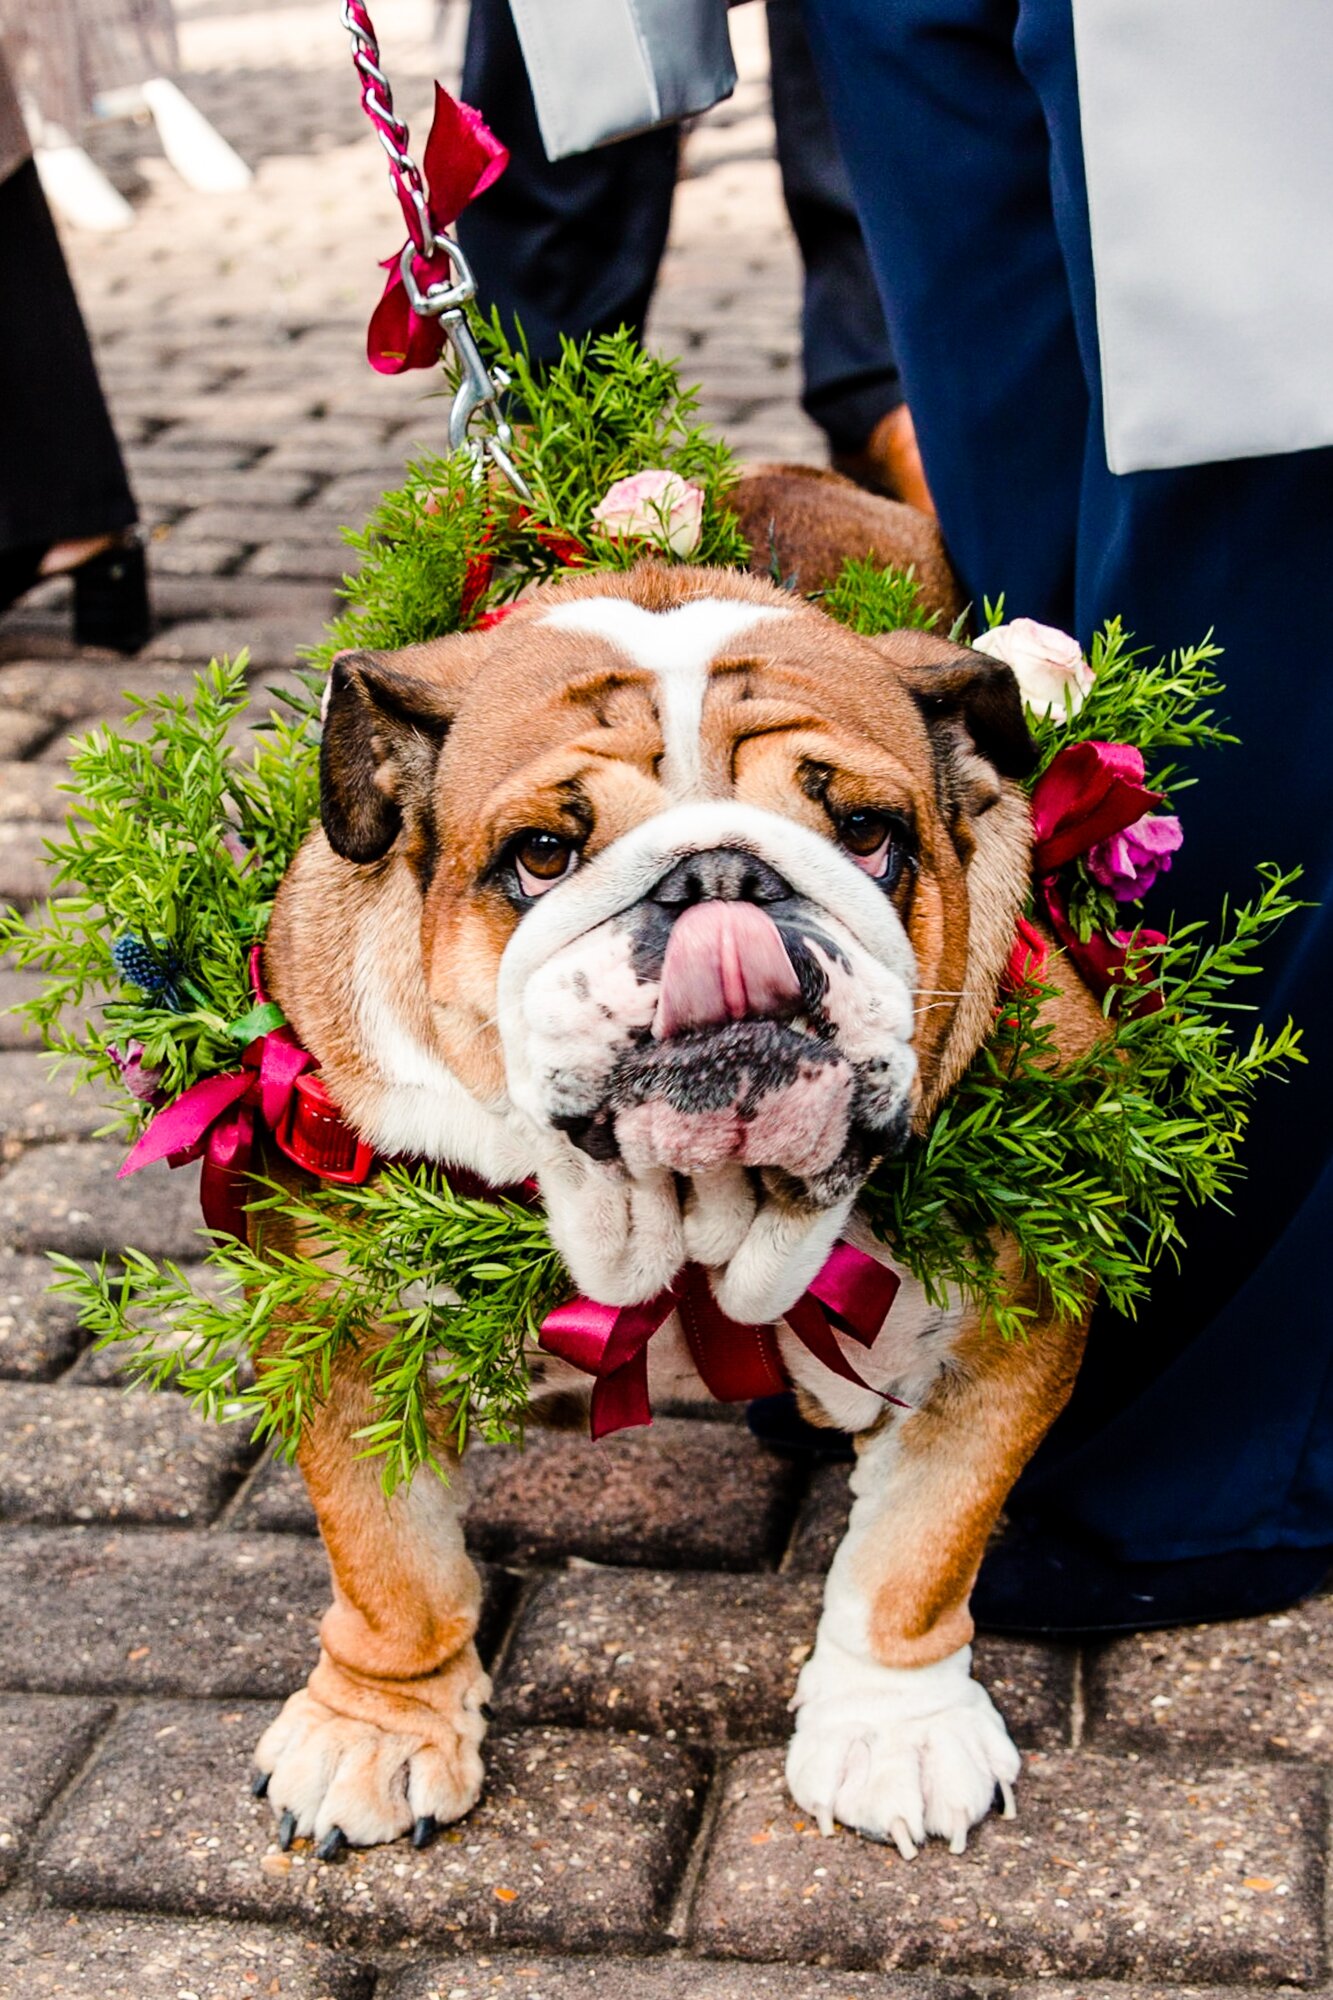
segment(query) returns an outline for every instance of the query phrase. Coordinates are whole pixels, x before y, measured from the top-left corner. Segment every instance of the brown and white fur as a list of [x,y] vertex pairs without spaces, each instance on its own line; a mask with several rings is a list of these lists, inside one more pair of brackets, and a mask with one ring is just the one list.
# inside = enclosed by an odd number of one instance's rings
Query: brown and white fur
[[[304,845],[279,893],[265,956],[268,982],[351,1123],[384,1154],[428,1155],[502,1184],[537,1177],[556,1241],[580,1289],[609,1304],[654,1297],[689,1259],[705,1265],[724,1311],[744,1322],[781,1320],[843,1234],[886,1259],[855,1213],[865,1173],[922,1131],[987,1034],[1028,879],[1027,730],[1007,667],[920,632],[863,639],[758,577],[647,564],[541,588],[499,627],[387,655],[348,654],[334,666],[323,744],[323,825]],[[835,1378],[783,1329],[782,1354],[807,1410],[856,1434],[855,1506],[830,1573],[816,1645],[799,1678],[787,1781],[803,1810],[913,1851],[930,1834],[959,1847],[999,1793],[1009,1810],[1020,1759],[971,1665],[969,1595],[986,1542],[1014,1479],[1070,1392],[1084,1329],[1036,1317],[1030,1339],[1003,1342],[960,1300],[937,1310],[906,1275],[896,1304],[859,1369],[910,1410]],[[258,1745],[271,1803],[302,1834],[368,1844],[465,1813],[480,1794],[486,1679],[473,1645],[480,1591],[458,1527],[459,1490],[425,1474],[387,1504],[353,1437],[369,1416],[363,1354],[341,1365],[300,1451],[334,1575],[319,1664]],[[684,1338],[670,1321],[649,1348],[654,1395],[702,1394]],[[1070,1054],[1097,1031],[1098,1009],[1058,959],[1057,1037]],[[534,1355],[533,1416],[589,1383],[565,1365]]]

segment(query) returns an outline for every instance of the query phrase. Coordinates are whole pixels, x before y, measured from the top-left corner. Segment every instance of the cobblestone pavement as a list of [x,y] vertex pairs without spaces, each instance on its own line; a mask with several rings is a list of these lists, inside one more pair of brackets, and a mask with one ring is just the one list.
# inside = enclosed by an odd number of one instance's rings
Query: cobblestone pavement
[[[53,1087],[11,1018],[0,1015],[0,1512],[11,1524],[0,1565],[0,1994],[42,2000],[236,2000],[236,1996],[397,2000],[907,2000],[1174,1993],[1326,1986],[1325,1797],[1333,1724],[1333,1605],[1322,1599],[1289,1616],[1117,1643],[1094,1653],[987,1640],[979,1664],[1027,1755],[1019,1820],[982,1826],[962,1859],[934,1847],[913,1863],[846,1835],[823,1841],[791,1806],[780,1783],[785,1703],[816,1623],[820,1578],[846,1507],[845,1475],[767,1458],[734,1421],[670,1418],[597,1448],[562,1437],[480,1457],[470,1529],[487,1567],[486,1646],[498,1684],[488,1790],[476,1813],[420,1856],[401,1844],[321,1867],[304,1846],[280,1854],[267,1808],[247,1795],[248,1755],[265,1717],[312,1663],[325,1568],[300,1486],[232,1431],[203,1427],[178,1400],[123,1393],[44,1287],[44,1250],[91,1254],[130,1242],[188,1260],[199,1249],[190,1176],[156,1170],[126,1190],[94,1107]],[[188,195],[132,127],[99,133],[97,148],[139,209],[132,233],[69,246],[149,516],[162,630],[136,662],[72,654],[59,589],[0,621],[0,895],[38,897],[70,730],[121,710],[120,692],[182,687],[210,652],[250,645],[257,684],[320,628],[341,563],[337,526],[360,517],[416,438],[439,439],[441,413],[416,380],[380,381],[359,355],[376,263],[398,240],[377,146],[359,130],[334,1],[191,0],[182,10],[193,94],[258,169],[249,194],[210,201]],[[736,17],[747,60],[741,90],[694,134],[654,332],[702,378],[705,408],[743,448],[816,458],[817,441],[796,408],[795,272],[770,163],[758,23],[751,7]],[[432,57],[427,0],[376,0],[402,104],[419,118]]]

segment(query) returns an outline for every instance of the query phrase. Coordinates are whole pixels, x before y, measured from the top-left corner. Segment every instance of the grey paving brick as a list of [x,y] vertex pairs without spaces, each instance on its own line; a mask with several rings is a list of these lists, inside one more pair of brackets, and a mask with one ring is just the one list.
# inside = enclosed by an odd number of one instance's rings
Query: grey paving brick
[[[9,760],[25,757],[40,744],[49,731],[51,724],[43,717],[24,712],[15,708],[0,708],[0,759]],[[0,811],[4,802],[0,799]]]
[[826,1574],[846,1529],[851,1503],[848,1481],[851,1469],[849,1465],[831,1464],[815,1467],[796,1519],[784,1567],[797,1573]]
[[36,660],[0,666],[0,706],[25,710],[56,723],[72,723],[88,715],[117,712],[127,692],[148,699],[162,693],[177,695],[189,693],[188,677],[171,668],[107,657],[93,662],[72,659],[61,662]]
[[[1043,1980],[1039,1983],[1023,1984],[1005,1989],[1004,2000],[1237,2000],[1237,1987],[1203,1987],[1191,1985],[1147,1983],[1136,1980],[1124,1983],[1091,1979],[1071,1985],[1055,1979]],[[1294,1989],[1284,1988],[1283,1993],[1289,1993]]]
[[199,506],[182,518],[173,529],[173,539],[182,547],[201,542],[226,541],[254,546],[282,539],[342,545],[337,525],[321,512],[293,507],[290,501],[264,504],[247,495],[237,495]]
[[32,1859],[39,1887],[63,1905],[109,1905],[183,1915],[298,1923],[341,1943],[366,1944],[408,1937],[464,1949],[474,1942],[584,1950],[658,1941],[702,1796],[703,1773],[697,1759],[677,1745],[557,1729],[524,1731],[489,1741],[486,1795],[470,1816],[419,1855],[403,1842],[350,1855],[340,1867],[320,1864],[304,1842],[286,1856],[277,1851],[272,1811],[247,1795],[252,1747],[273,1710],[265,1705],[144,1704],[126,1713]]
[[205,1523],[215,1515],[242,1472],[251,1453],[243,1427],[206,1423],[182,1398],[147,1391],[9,1382],[0,1384],[0,1518],[31,1523]]
[[196,1259],[203,1247],[197,1189],[197,1168],[173,1170],[160,1163],[122,1181],[116,1175],[128,1149],[118,1141],[56,1143],[26,1152],[0,1180],[0,1242],[20,1250],[56,1249],[78,1257],[135,1247],[153,1256]]
[[248,503],[260,508],[295,509],[308,499],[318,483],[314,475],[298,471],[273,471],[265,468],[262,461],[245,469],[178,469],[158,461],[136,474],[136,494],[142,506],[167,506],[184,509],[202,509],[206,507],[244,508]]
[[[0,1544],[0,1685],[10,1689],[37,1688],[66,1693],[165,1693],[197,1696],[284,1697],[306,1677],[316,1660],[318,1623],[331,1598],[327,1565],[320,1545],[283,1537],[60,1528],[11,1530]],[[30,1643],[34,1629],[44,1635],[40,1651]]]
[[314,642],[321,636],[324,620],[300,616],[288,618],[238,616],[184,619],[161,630],[150,642],[147,651],[157,658],[203,664],[214,658],[236,658],[244,649],[257,669],[288,667],[297,657],[298,648]]
[[9,1881],[30,1835],[47,1804],[80,1765],[96,1733],[112,1712],[109,1704],[90,1701],[68,1701],[49,1696],[25,1696],[16,1700],[0,1697],[0,1886]]
[[154,583],[154,602],[163,620],[170,622],[220,617],[256,622],[276,617],[303,622],[308,632],[317,634],[336,606],[332,591],[322,585],[296,580],[233,576],[161,576]]
[[550,1957],[529,1954],[479,1952],[464,1963],[439,1959],[397,1974],[377,1993],[376,2000],[632,2000],[738,2000],[949,2000],[955,1991],[961,2000],[976,1999],[946,1982],[767,1965],[740,1965],[682,1958]]
[[357,568],[357,559],[334,535],[322,540],[287,536],[260,544],[245,563],[244,574],[264,577],[287,578],[306,580],[317,579],[336,585]]
[[811,1649],[823,1588],[816,1578],[598,1571],[559,1575],[543,1582],[526,1605],[509,1646],[493,1705],[506,1720],[668,1731],[714,1743],[780,1741],[790,1728],[787,1706],[801,1662]]
[[51,1291],[52,1270],[45,1257],[0,1255],[0,1377],[21,1380],[46,1380],[62,1371],[76,1358],[84,1338],[79,1328],[75,1309],[69,1300]]
[[26,2000],[184,2000],[240,2000],[241,1995],[281,1996],[281,2000],[368,2000],[372,1975],[353,1960],[303,1939],[258,1926],[171,1923],[113,1913],[45,1911],[0,1912],[0,1990]]
[[167,530],[154,539],[152,559],[155,584],[164,577],[191,577],[203,575],[227,575],[239,570],[249,551],[244,541],[194,540],[187,544],[178,541],[174,530]]
[[68,1069],[53,1075],[50,1063],[36,1051],[0,1053],[0,1149],[20,1143],[42,1140],[89,1137],[108,1123],[109,1108],[99,1093],[91,1089],[71,1088],[74,1073]]
[[468,1472],[474,1496],[467,1518],[468,1541],[482,1554],[502,1560],[556,1560],[576,1554],[597,1562],[642,1564],[670,1569],[744,1569],[776,1560],[785,1542],[797,1477],[788,1463],[760,1449],[751,1436],[726,1424],[692,1423],[661,1416],[646,1430],[621,1431],[596,1443],[568,1432],[530,1432],[526,1450],[490,1446],[468,1454]]
[[191,431],[187,433],[167,433],[148,444],[130,448],[126,455],[133,471],[172,471],[188,477],[203,473],[235,472],[254,464],[263,454],[263,443],[210,439]]
[[1142,1746],[1195,1746],[1201,1739],[1228,1746],[1232,1753],[1253,1750],[1326,1759],[1333,1753],[1333,1600],[1318,1596],[1284,1614],[1178,1631],[1144,1634],[1116,1642],[1089,1658],[1086,1700],[1089,1739]]
[[[318,1624],[332,1597],[327,1562],[318,1542],[278,1536],[133,1530],[36,1528],[9,1532],[0,1546],[0,1686],[70,1693],[165,1694],[204,1697],[284,1697],[303,1681],[318,1657]],[[479,1645],[489,1658],[513,1590],[504,1573],[486,1567]],[[44,1634],[40,1654],[31,1647],[33,1629]]]
[[285,1459],[269,1456],[256,1471],[230,1519],[237,1530],[315,1535],[317,1523],[300,1471]]
[[[52,837],[74,804],[73,796],[62,790],[63,773],[46,762],[32,759],[27,762],[0,762],[0,822],[46,822]],[[44,726],[38,735],[47,733]]]
[[1309,1983],[1322,1974],[1322,1793],[1317,1775],[1286,1766],[1202,1765],[1169,1773],[1148,1763],[1066,1752],[1032,1753],[1020,1783],[1018,1821],[989,1820],[973,1832],[965,1857],[932,1842],[913,1862],[844,1831],[823,1840],[786,1795],[778,1753],[749,1751],[730,1767],[691,1931],[696,1946],[722,1956],[837,1962],[847,1967],[1004,1974],[1011,1978],[1096,1977],[1179,1983]]
[[41,824],[0,822],[0,904],[7,902],[23,907],[42,901],[52,892],[53,870],[45,854],[45,841],[56,836],[57,828]]
[[1055,1749],[1070,1743],[1077,1653],[1075,1648],[1054,1643],[980,1634],[973,1643],[973,1673],[986,1687],[1003,1716],[1014,1741],[1024,1747]]

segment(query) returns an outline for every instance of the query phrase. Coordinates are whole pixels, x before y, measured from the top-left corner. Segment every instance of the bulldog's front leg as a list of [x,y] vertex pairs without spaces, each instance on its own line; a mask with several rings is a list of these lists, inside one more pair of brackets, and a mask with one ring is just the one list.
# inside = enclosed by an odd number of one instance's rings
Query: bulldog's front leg
[[465,1553],[459,1516],[461,1473],[454,1459],[448,1487],[427,1469],[386,1501],[375,1461],[362,1459],[356,1433],[371,1417],[363,1354],[352,1354],[307,1425],[299,1457],[332,1568],[334,1602],[322,1621],[320,1658],[305,1687],[292,1695],[257,1744],[258,1790],[267,1791],[285,1847],[295,1836],[313,1837],[323,1858],[334,1858],[344,1845],[375,1845],[411,1831],[415,1845],[424,1845],[438,1824],[456,1820],[475,1804],[483,1782],[482,1743],[490,1684],[473,1645],[481,1598],[480,1578]]
[[815,1648],[800,1675],[793,1704],[798,1717],[787,1760],[787,1781],[795,1800],[830,1834],[836,1820],[875,1839],[893,1841],[908,1859],[929,1834],[942,1837],[961,1853],[970,1827],[987,1815],[998,1792],[1009,1817],[1020,1759],[989,1696],[970,1671],[973,1626],[967,1603],[987,1541],[1008,1492],[1071,1389],[1086,1329],[1065,1325],[1033,1331],[1025,1341],[1004,1342],[994,1331],[967,1328],[922,1406],[891,1418],[859,1443],[850,1526],[831,1567]]

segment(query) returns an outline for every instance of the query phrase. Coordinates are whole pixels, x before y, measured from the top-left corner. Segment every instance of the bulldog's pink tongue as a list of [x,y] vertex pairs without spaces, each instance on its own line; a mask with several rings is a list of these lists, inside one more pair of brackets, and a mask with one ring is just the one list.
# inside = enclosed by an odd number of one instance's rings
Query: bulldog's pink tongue
[[664,958],[658,1003],[652,1033],[662,1041],[684,1030],[779,1014],[800,1007],[800,984],[774,921],[761,909],[750,902],[709,900],[688,907],[673,924]]

